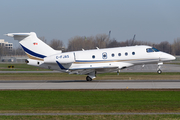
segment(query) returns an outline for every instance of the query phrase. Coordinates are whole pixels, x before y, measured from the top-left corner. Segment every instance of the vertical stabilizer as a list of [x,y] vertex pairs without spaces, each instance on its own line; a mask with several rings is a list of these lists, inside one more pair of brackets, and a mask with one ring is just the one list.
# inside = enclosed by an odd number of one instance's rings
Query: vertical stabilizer
[[39,39],[36,35],[36,33],[32,32],[28,33],[9,33],[5,35],[12,37],[16,40],[18,40],[20,44],[24,50],[27,55],[30,59],[41,60],[43,61],[44,58],[51,55],[59,53],[61,53],[61,51],[57,51],[53,49],[48,45]]

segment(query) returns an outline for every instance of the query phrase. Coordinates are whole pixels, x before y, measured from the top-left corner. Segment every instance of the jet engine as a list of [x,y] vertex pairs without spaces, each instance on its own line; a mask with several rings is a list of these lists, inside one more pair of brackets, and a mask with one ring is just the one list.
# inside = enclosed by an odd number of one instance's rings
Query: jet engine
[[29,65],[38,66],[42,64],[43,63],[45,62],[41,61],[30,59],[26,59],[25,62]]

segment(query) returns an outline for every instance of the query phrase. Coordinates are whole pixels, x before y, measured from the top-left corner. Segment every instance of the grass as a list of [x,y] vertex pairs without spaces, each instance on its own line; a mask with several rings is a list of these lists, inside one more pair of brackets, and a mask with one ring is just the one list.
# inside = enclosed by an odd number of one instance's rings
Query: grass
[[154,73],[147,73],[149,72],[145,73],[147,72],[144,73],[140,72],[142,73],[138,73],[134,72],[135,73],[119,73],[119,75],[116,74],[118,73],[112,73],[98,74],[96,79],[99,80],[180,80],[180,73],[176,72],[172,73],[164,73],[160,74]]
[[66,73],[0,73],[0,80],[85,80],[85,77],[87,76],[83,75],[70,75]]
[[[44,69],[39,67],[28,65],[24,63],[25,64],[19,63],[2,63],[4,64],[0,64],[0,71],[50,71],[52,70]],[[14,68],[8,68],[8,66],[14,66]]]
[[70,120],[75,119],[82,120],[103,120],[101,119],[106,120],[118,120],[116,119],[121,120],[180,120],[180,115],[81,115],[83,116],[77,115],[72,115],[74,116],[68,115],[64,115],[66,116],[0,116],[0,119],[9,120],[25,120],[23,119],[28,120],[38,120],[36,119],[41,120],[51,120],[49,119],[56,120],[67,120],[72,119]]
[[105,91],[95,90],[91,91],[85,90],[78,91],[78,90],[73,91],[69,91],[65,90],[64,91],[50,90],[42,91],[34,90],[30,91],[26,90],[7,91],[3,90],[4,91],[0,91],[0,111],[3,112],[68,112],[124,112],[176,112],[180,112],[180,91],[132,91],[104,90]]
[[[76,74],[70,75],[66,73],[0,73],[0,80],[85,80],[86,76],[87,75],[74,75]],[[102,74],[97,74],[97,78],[93,80],[180,80],[180,73],[164,73],[160,75],[156,73],[121,73],[118,75],[115,73],[106,73]]]
[[178,63],[165,63],[167,64],[171,64],[180,65],[179,61]]

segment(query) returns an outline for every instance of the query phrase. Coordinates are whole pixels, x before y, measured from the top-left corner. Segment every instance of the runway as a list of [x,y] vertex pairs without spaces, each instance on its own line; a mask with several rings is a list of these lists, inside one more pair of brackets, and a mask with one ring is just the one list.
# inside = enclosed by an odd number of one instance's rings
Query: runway
[[66,80],[46,81],[42,80],[36,81],[16,81],[12,80],[14,81],[0,81],[0,90],[27,90],[25,89],[30,90],[51,89],[92,89],[180,89],[180,80],[96,80],[89,82],[88,82],[84,80]]

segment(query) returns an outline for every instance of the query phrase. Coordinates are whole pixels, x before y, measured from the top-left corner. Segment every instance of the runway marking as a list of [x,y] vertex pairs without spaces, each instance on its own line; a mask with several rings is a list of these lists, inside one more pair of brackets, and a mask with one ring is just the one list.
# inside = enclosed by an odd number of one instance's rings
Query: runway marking
[[96,89],[100,81],[98,82],[97,83],[93,89]]
[[155,84],[152,80],[152,85],[155,89],[156,88]]

